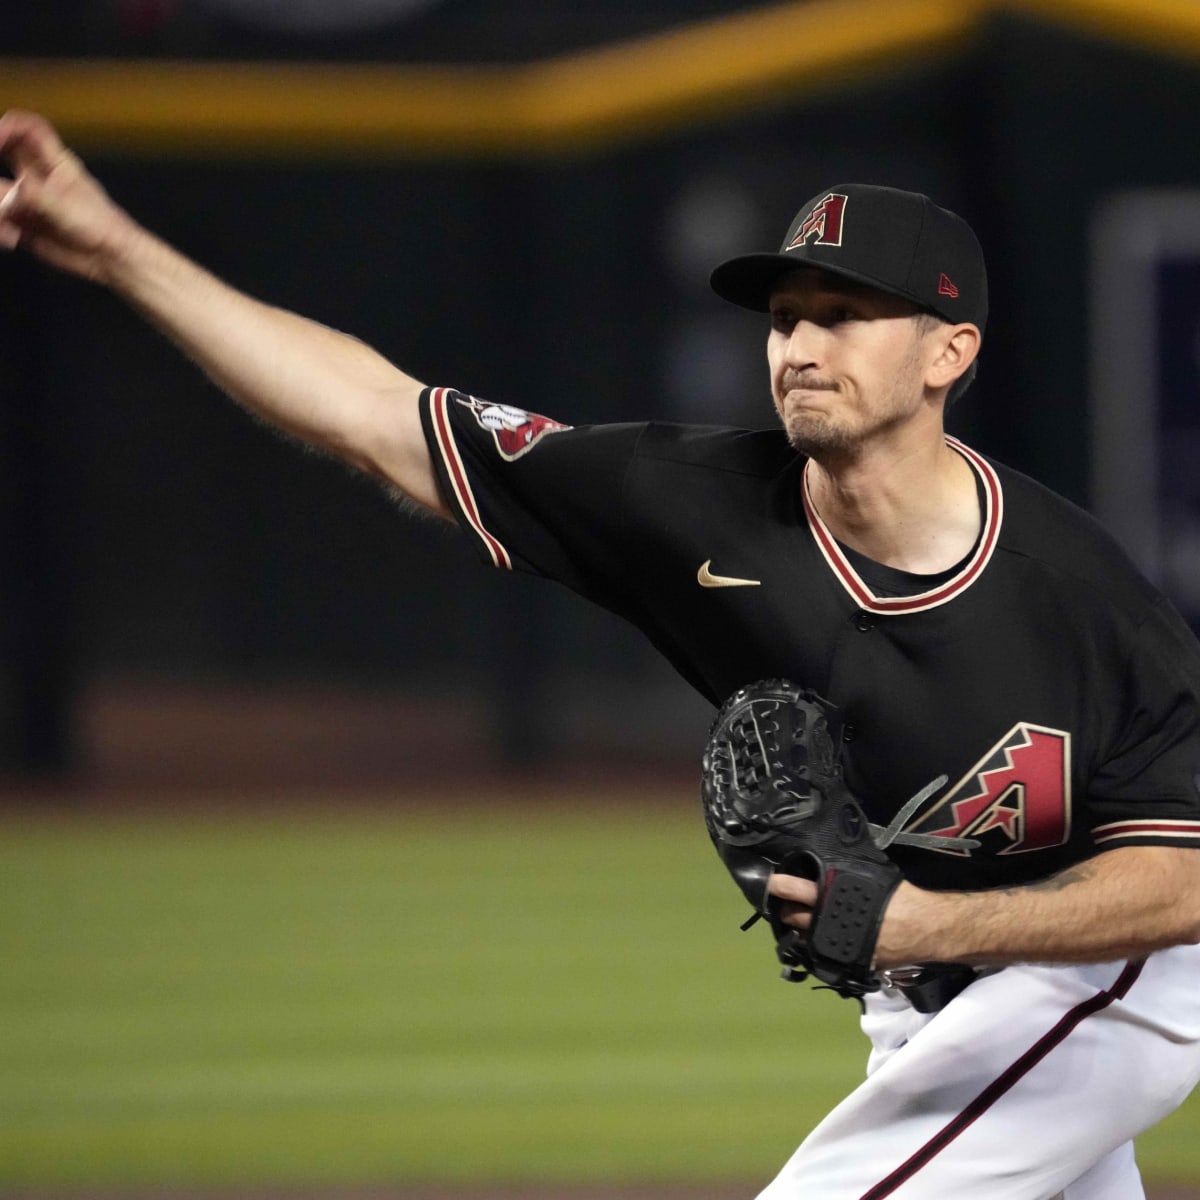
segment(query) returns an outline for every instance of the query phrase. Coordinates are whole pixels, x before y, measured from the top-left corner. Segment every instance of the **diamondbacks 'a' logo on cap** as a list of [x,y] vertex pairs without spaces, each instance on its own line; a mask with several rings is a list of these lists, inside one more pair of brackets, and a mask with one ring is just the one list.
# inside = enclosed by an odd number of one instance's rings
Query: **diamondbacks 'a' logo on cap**
[[848,197],[843,194],[830,193],[814,207],[801,223],[786,250],[791,251],[813,239],[813,244],[841,246],[844,215]]

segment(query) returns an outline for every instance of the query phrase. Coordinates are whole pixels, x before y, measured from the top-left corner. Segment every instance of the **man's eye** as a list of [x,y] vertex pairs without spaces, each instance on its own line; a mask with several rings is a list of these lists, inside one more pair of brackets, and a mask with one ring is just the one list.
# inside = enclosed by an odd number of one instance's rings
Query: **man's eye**
[[841,323],[856,320],[858,316],[857,312],[853,309],[845,306],[839,306],[833,310],[831,315],[834,323]]
[[788,332],[793,328],[796,322],[795,316],[786,310],[776,310],[771,313],[771,323],[774,330],[782,332]]

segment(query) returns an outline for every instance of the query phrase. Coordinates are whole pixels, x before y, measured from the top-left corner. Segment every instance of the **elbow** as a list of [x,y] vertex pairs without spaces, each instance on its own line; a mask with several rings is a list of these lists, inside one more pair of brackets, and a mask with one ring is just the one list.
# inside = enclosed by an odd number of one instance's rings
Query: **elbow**
[[1183,869],[1183,875],[1175,902],[1172,906],[1177,914],[1179,923],[1179,944],[1200,944],[1200,857],[1195,850],[1188,850],[1183,852],[1187,857],[1181,859],[1180,864]]
[[1200,944],[1200,913],[1193,913],[1190,923],[1186,924],[1180,932],[1180,936],[1176,940],[1176,944],[1186,944],[1195,945]]
[[1200,945],[1200,881],[1179,890],[1162,913],[1163,946],[1176,945]]
[[1185,895],[1178,898],[1165,915],[1164,946],[1175,945],[1200,945],[1200,888],[1195,888]]
[[1131,890],[1145,888],[1144,897],[1151,902],[1146,909],[1146,942],[1162,949],[1177,945],[1200,945],[1200,855],[1195,848],[1163,847],[1131,848],[1127,861],[1137,867],[1137,873],[1127,878],[1126,883]]

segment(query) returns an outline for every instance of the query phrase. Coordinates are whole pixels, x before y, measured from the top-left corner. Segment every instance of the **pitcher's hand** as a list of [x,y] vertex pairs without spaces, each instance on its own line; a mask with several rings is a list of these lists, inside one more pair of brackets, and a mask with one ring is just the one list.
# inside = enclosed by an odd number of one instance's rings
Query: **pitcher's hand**
[[52,124],[36,113],[13,109],[0,117],[0,156],[12,171],[11,179],[0,179],[0,248],[12,250],[20,245],[53,266],[97,282],[105,282],[110,267],[139,227],[110,197],[86,169],[80,159],[63,144]]

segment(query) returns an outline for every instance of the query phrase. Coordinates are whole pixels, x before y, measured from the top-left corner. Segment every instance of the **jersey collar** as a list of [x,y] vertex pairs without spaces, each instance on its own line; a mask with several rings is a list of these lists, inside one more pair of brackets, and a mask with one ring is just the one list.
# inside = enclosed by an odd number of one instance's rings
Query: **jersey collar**
[[965,591],[980,575],[990,560],[997,543],[1003,515],[1003,495],[998,475],[984,458],[954,438],[946,436],[946,444],[962,455],[977,475],[982,485],[985,501],[982,532],[974,552],[955,575],[927,592],[903,597],[878,597],[855,570],[818,514],[810,496],[807,461],[804,469],[801,492],[809,527],[826,561],[843,587],[861,608],[872,613],[900,615],[928,610],[946,603]]

